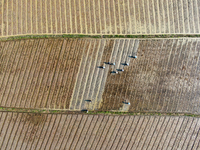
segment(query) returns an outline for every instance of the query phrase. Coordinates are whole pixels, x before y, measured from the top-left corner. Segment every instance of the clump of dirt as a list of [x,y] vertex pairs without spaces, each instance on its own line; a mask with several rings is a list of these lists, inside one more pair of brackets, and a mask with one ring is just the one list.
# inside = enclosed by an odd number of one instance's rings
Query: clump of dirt
[[37,113],[35,114],[29,114],[27,118],[27,120],[34,124],[34,125],[38,125],[42,122],[44,121],[44,114]]

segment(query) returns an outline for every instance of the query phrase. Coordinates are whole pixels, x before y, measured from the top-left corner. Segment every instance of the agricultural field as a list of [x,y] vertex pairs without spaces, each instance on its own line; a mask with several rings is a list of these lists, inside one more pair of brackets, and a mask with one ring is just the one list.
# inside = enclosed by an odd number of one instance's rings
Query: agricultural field
[[71,39],[64,40],[62,39],[38,39],[36,40],[22,40],[17,41],[1,42],[1,70],[0,78],[1,88],[0,92],[1,98],[0,97],[1,106],[10,107],[37,108],[51,108],[60,107],[65,109],[69,104],[73,90],[81,60],[83,51],[80,47],[91,40]]
[[[36,109],[53,109],[74,110],[79,111],[83,109],[105,111],[110,110],[136,112],[164,112],[187,113],[200,114],[199,106],[200,102],[200,94],[199,90],[200,78],[200,64],[199,57],[200,41],[198,38],[168,39],[91,39],[87,38],[79,39],[66,39],[60,38],[58,39],[36,39],[9,41],[0,42],[0,107],[6,107]],[[124,103],[124,101],[130,102],[130,105]],[[131,58],[136,55],[138,58]]]
[[[136,112],[144,111],[165,112],[181,112],[200,113],[199,105],[200,101],[199,85],[200,81],[200,67],[199,56],[200,43],[199,39],[169,39],[147,40],[126,40],[116,40],[114,46],[113,52],[110,61],[117,64],[113,68],[109,68],[110,72],[115,71],[118,69],[124,69],[124,72],[120,72],[117,74],[108,73],[103,94],[101,103],[95,107],[104,110],[116,110]],[[133,59],[128,56],[137,55],[137,59]],[[130,105],[124,104],[125,100],[131,103]],[[129,63],[129,66],[123,66],[124,62]]]
[[1,118],[0,127],[1,134],[0,143],[0,149],[31,149],[36,150],[43,149],[47,150],[60,149],[74,149],[78,150],[81,149],[102,150],[109,149],[113,150],[124,149],[154,149],[152,150],[161,149],[177,149],[188,150],[190,149],[195,150],[200,148],[200,135],[199,131],[200,125],[200,118],[179,116],[135,116],[101,115],[65,114],[43,114],[0,112],[0,120]]
[[0,37],[6,37],[18,35],[53,34],[79,34],[100,35],[105,34],[125,35],[130,34],[140,35],[149,34],[153,35],[158,34],[200,34],[200,0],[108,0],[56,0],[58,1],[50,0],[0,0]]

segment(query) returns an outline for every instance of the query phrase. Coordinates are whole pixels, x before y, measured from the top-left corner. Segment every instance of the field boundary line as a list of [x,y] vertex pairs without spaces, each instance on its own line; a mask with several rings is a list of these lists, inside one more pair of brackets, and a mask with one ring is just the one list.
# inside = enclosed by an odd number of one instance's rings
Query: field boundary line
[[200,34],[194,34],[196,33],[188,34],[181,33],[179,34],[167,34],[169,33],[163,34],[159,34],[161,33],[155,34],[133,34],[129,35],[123,34],[116,34],[112,35],[108,34],[67,34],[59,33],[55,34],[49,33],[46,33],[42,34],[20,34],[9,36],[2,36],[0,37],[0,41],[12,40],[21,39],[28,39],[45,38],[58,38],[56,37],[65,38],[107,38],[111,39],[120,38],[141,38],[145,39],[150,38],[163,38],[167,39],[178,38],[199,38],[200,36]]

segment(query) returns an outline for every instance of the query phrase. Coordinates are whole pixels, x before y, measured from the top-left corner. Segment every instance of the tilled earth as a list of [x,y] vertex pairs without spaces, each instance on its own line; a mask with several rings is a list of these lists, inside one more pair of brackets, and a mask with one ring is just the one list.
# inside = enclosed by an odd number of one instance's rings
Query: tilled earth
[[128,149],[135,149],[139,150],[144,149],[151,149],[155,150],[160,149],[164,150],[169,149],[177,150],[176,149],[188,150],[191,149],[195,150],[200,148],[199,142],[200,138],[199,130],[200,126],[200,120],[199,118],[172,116],[135,116],[101,115],[85,115],[81,114],[77,115],[68,114],[38,114],[22,113],[0,112],[0,116],[1,120],[0,125],[1,134],[0,141],[0,149],[14,149],[18,150],[25,149],[34,149],[36,150],[43,149],[47,150],[52,149],[74,149],[78,150],[81,149],[102,150],[109,149],[113,150]]
[[[141,111],[154,112],[156,111],[161,112],[200,113],[199,105],[200,101],[199,89],[200,77],[199,69],[200,64],[199,57],[200,42],[198,38],[170,39],[82,39],[39,39],[21,40],[0,42],[0,107],[30,108],[82,110],[80,109],[97,110],[112,110],[137,112]],[[130,105],[122,103],[125,101],[130,103]],[[132,57],[137,55],[137,59]]]

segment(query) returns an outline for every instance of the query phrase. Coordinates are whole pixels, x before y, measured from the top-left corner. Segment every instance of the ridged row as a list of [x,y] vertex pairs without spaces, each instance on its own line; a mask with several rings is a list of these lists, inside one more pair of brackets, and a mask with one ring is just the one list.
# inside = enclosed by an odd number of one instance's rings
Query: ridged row
[[1,42],[1,56],[0,60],[1,64],[0,85],[0,105],[4,107],[10,107],[33,108],[60,108],[65,109],[69,107],[69,103],[72,95],[81,60],[82,58],[82,51],[81,47],[84,45],[87,40],[75,39],[42,39],[38,40],[27,40],[13,41]]
[[[132,53],[138,56],[136,60],[131,58],[129,66],[122,66],[116,68],[124,68],[124,72],[120,72],[114,75],[109,73],[106,80],[105,89],[102,96],[102,102],[100,108],[102,110],[120,110],[125,111],[127,106],[129,107],[129,111],[134,111],[138,112],[140,111],[173,112],[200,113],[199,107],[200,97],[199,89],[200,77],[199,71],[200,61],[199,62],[200,55],[199,51],[200,47],[200,43],[199,39],[156,39],[152,40],[139,40],[139,45],[137,46],[135,41],[135,45],[130,44],[135,40],[130,40],[132,42],[127,42],[128,40],[123,40],[123,42],[119,44],[118,53],[115,62],[122,64],[129,61],[130,58],[126,57],[127,53],[131,53],[127,49],[131,46]],[[125,101],[130,102],[130,106],[123,103]],[[137,47],[136,50],[133,49]]]
[[1,120],[0,125],[1,136],[0,141],[0,149],[11,149],[13,150],[30,149],[36,150],[43,149],[51,150],[56,149],[74,149],[78,150],[80,149],[103,150],[107,149],[111,150],[130,149],[135,149],[139,150],[144,149],[151,149],[155,150],[160,149],[164,150],[169,149],[195,150],[200,148],[200,135],[199,131],[200,127],[200,118],[167,116],[135,116],[89,115],[44,114],[10,113],[12,112],[0,112],[0,116]]
[[[5,107],[61,109],[80,110],[84,109],[93,110],[109,110],[132,111],[136,112],[143,111],[148,111],[193,113],[200,114],[200,94],[199,90],[200,78],[199,69],[200,63],[199,59],[200,39],[183,38],[185,39],[89,39],[58,39],[24,40],[0,42],[0,61],[1,65],[0,72],[0,106]],[[122,103],[125,101],[130,102],[130,105]],[[137,59],[132,57],[137,55]],[[119,73],[111,73],[114,71]],[[115,65],[110,64],[115,63]]]
[[50,0],[0,0],[0,37],[5,37],[15,35],[45,34],[88,34],[92,35],[97,34],[120,34],[124,35],[129,34],[200,34],[200,1],[198,0],[108,0],[56,0],[58,1]]

